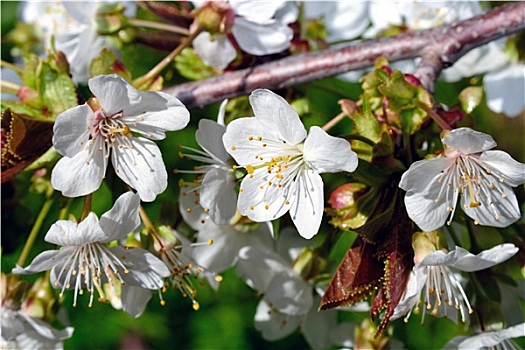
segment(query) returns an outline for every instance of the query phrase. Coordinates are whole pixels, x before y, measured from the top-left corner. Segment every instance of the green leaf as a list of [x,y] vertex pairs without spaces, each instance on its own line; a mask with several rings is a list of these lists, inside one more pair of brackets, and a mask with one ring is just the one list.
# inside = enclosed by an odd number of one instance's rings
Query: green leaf
[[127,81],[131,81],[132,77],[130,72],[124,65],[120,60],[118,60],[114,53],[105,48],[101,51],[100,55],[93,60],[90,65],[90,77],[94,77],[100,75],[118,74]]
[[52,112],[52,116],[55,117],[62,112],[78,105],[75,86],[68,75],[64,73],[60,73],[52,69],[50,65],[44,62],[38,76],[38,90],[42,101]]
[[185,48],[175,59],[175,65],[180,74],[186,78],[193,80],[201,80],[219,75],[220,71],[212,67],[205,65],[200,58],[193,49]]

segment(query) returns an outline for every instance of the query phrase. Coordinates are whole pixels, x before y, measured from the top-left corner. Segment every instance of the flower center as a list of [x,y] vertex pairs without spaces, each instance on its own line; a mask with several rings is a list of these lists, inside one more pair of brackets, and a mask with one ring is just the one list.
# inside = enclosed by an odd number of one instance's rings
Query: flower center
[[124,265],[119,258],[112,253],[105,245],[96,242],[77,247],[70,247],[73,251],[69,258],[62,267],[55,282],[55,286],[63,286],[59,297],[62,297],[65,289],[74,288],[74,299],[73,306],[76,306],[78,293],[82,295],[85,287],[90,295],[89,307],[91,307],[94,297],[94,290],[97,289],[102,299],[106,299],[101,284],[108,282],[115,291],[116,286],[114,281],[119,281],[122,285],[124,282],[122,275],[130,272]]
[[100,109],[95,112],[95,121],[92,127],[91,134],[92,137],[101,136],[104,138],[106,143],[112,143],[116,141],[117,136],[127,136],[131,132],[129,127],[123,123],[121,119],[123,115],[123,111],[120,111],[112,115],[108,116]]

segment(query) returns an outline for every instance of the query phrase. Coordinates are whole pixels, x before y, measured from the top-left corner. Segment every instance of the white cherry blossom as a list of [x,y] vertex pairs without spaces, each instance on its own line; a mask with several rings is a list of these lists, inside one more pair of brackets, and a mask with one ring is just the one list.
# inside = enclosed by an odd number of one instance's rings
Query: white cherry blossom
[[[193,171],[178,170],[179,173],[191,173],[199,175],[192,186],[185,186],[181,188],[179,202],[185,220],[193,227],[209,216],[215,224],[222,225],[229,223],[236,211],[237,194],[234,189],[236,179],[232,167],[233,160],[223,147],[222,138],[226,130],[224,123],[224,116],[227,99],[221,105],[217,122],[206,119],[201,119],[196,134],[196,140],[203,151],[181,146],[192,153],[181,153],[181,155],[191,160],[201,161],[204,165],[196,166]],[[204,213],[198,206],[204,207]]]
[[280,217],[289,211],[292,219],[298,230],[300,235],[308,239],[316,234],[320,226],[324,209],[323,183],[320,174],[326,172],[355,171],[358,162],[357,157],[346,140],[330,136],[318,126],[311,127],[308,135],[295,110],[281,97],[268,90],[261,89],[253,92],[250,96],[250,101],[256,117],[242,118],[233,121],[229,124],[223,139],[226,149],[240,166],[244,167],[248,173],[242,181],[238,201],[238,208],[242,214],[257,222],[270,221]]
[[486,95],[488,107],[493,111],[499,113],[503,113],[509,117],[516,117],[524,114],[525,106],[525,65],[522,63],[516,63],[507,65],[498,70],[492,71],[486,74],[483,79],[483,83]]
[[87,103],[63,112],[57,117],[53,130],[53,144],[56,150],[64,156],[54,167],[51,178],[52,186],[68,197],[76,197],[91,193],[99,188],[104,177],[110,156],[116,173],[125,183],[137,190],[142,201],[153,201],[158,194],[164,191],[167,186],[167,173],[158,146],[152,141],[140,136],[140,134],[154,140],[165,139],[165,131],[179,130],[185,127],[189,121],[189,112],[177,98],[161,92],[139,92],[123,79],[116,75],[92,77],[88,83],[100,106],[97,110],[93,111]]
[[513,244],[507,243],[499,245],[475,255],[460,247],[448,252],[442,249],[420,255],[416,252],[415,260],[416,264],[410,274],[405,291],[391,318],[393,320],[407,314],[406,321],[414,308],[419,311],[420,298],[424,304],[421,306],[423,317],[427,311],[433,316],[443,316],[457,322],[459,312],[462,322],[467,322],[472,311],[469,301],[454,270],[469,272],[478,271],[491,267],[507,260],[519,251]]
[[61,330],[54,328],[48,323],[40,319],[29,316],[21,310],[15,310],[2,306],[0,309],[0,323],[1,327],[0,336],[0,345],[1,349],[63,349],[63,341],[71,337],[73,333],[73,327],[67,327]]
[[[97,57],[103,48],[115,49],[109,43],[107,38],[98,34],[95,24],[95,19],[98,6],[112,1],[103,2],[99,1],[92,2],[76,1],[23,1],[20,12],[22,21],[34,24],[41,33],[45,49],[51,48],[51,42],[53,37],[55,49],[63,52],[67,57],[74,82],[79,83],[86,83],[89,77],[89,67],[91,60]],[[132,17],[135,13],[136,5],[133,1],[122,2],[125,7],[125,14]]]
[[[231,34],[242,50],[250,54],[258,56],[278,53],[288,48],[293,36],[293,31],[287,24],[295,21],[297,15],[295,7],[286,6],[286,1],[280,0],[265,2],[251,0],[229,0],[228,4],[235,15],[231,29]],[[225,34],[211,34],[207,32],[202,32],[193,42],[194,48],[205,64],[221,69],[225,69],[236,56],[236,50]]]
[[[59,250],[50,250],[42,252],[25,268],[18,266],[13,269],[13,273],[28,274],[44,271],[51,270],[51,283],[61,290],[60,296],[67,289],[74,289],[73,305],[77,305],[77,297],[85,288],[90,295],[89,306],[93,302],[95,289],[104,297],[101,285],[108,283],[116,289],[114,280],[122,284],[123,304],[127,300],[134,301],[134,298],[127,298],[125,289],[129,286],[153,290],[158,290],[164,286],[163,278],[169,276],[169,271],[162,261],[146,250],[139,248],[128,248],[120,246],[108,247],[108,243],[125,238],[130,233],[140,225],[139,210],[139,197],[131,192],[127,192],[119,197],[111,210],[102,215],[99,221],[94,213],[90,213],[85,219],[78,224],[72,221],[60,220],[53,224],[46,235],[45,240],[50,243],[62,246]],[[129,309],[141,313],[131,305]],[[129,308],[123,305],[124,311]]]
[[412,164],[402,177],[399,186],[406,191],[405,202],[409,217],[424,231],[431,231],[451,223],[459,197],[461,207],[469,217],[475,220],[476,224],[499,227],[506,227],[520,218],[520,211],[517,200],[512,188],[525,182],[525,165],[514,160],[510,155],[503,151],[489,150],[497,145],[491,136],[468,128],[460,128],[451,131],[441,139],[445,147],[444,156],[428,160],[421,160]]
[[443,350],[475,349],[494,349],[509,350],[520,349],[511,339],[525,336],[525,323],[521,323],[501,330],[484,332],[470,336],[457,336],[447,343],[443,348]]

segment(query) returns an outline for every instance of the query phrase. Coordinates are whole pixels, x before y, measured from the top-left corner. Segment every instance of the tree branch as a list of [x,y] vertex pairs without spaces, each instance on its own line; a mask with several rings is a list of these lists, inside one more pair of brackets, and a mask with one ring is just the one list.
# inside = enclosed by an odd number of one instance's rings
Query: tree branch
[[246,94],[258,88],[267,88],[278,89],[332,76],[346,72],[371,66],[379,56],[384,56],[391,61],[419,57],[423,57],[424,65],[418,73],[426,85],[431,87],[442,69],[450,66],[466,53],[474,48],[489,42],[525,29],[525,3],[518,2],[496,8],[473,18],[443,26],[421,31],[402,34],[392,37],[373,40],[347,46],[290,56],[286,58],[239,71],[229,72],[217,77],[166,88],[165,92],[177,97],[189,108],[199,107],[228,98]]

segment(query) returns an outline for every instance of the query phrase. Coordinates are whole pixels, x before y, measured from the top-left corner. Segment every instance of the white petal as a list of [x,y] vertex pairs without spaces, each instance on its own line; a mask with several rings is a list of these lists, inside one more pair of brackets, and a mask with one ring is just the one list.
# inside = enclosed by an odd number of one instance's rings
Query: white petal
[[496,347],[496,346],[504,341],[504,340],[514,338],[521,337],[525,336],[525,324],[521,323],[512,327],[498,331],[481,333],[477,335],[468,338],[460,342],[457,349],[476,349]]
[[163,262],[152,254],[145,250],[140,248],[114,246],[109,249],[126,267],[130,271],[126,273],[120,275],[128,285],[154,290],[160,289],[164,285],[163,278],[169,276],[170,274],[169,270]]
[[[264,168],[260,171],[256,171],[252,177],[246,176],[241,183],[241,190],[239,194],[237,206],[242,215],[246,215],[251,219],[258,222],[262,222],[274,220],[282,216],[290,209],[295,197],[297,182],[293,181],[282,187],[278,187],[278,180],[276,180],[274,174],[268,174]],[[267,184],[272,181],[272,185]]]
[[306,131],[296,111],[289,105],[287,101],[280,96],[266,89],[257,89],[251,93],[249,97],[250,103],[254,112],[255,116],[264,129],[271,130],[275,130],[280,140],[285,141],[291,145],[295,145],[304,140],[307,135]]
[[422,193],[436,192],[436,190],[431,188],[436,187],[437,180],[443,171],[453,164],[454,160],[449,158],[441,157],[443,158],[436,158],[428,160],[422,160],[412,163],[408,170],[404,172],[399,183],[399,187],[408,192],[418,192]]
[[226,131],[226,127],[214,121],[207,119],[201,119],[199,122],[199,127],[195,134],[196,140],[200,147],[213,157],[212,158],[227,166],[227,162],[231,157],[225,149],[222,140],[223,135]]
[[275,274],[289,269],[288,265],[282,258],[272,251],[266,251],[264,248],[260,247],[245,246],[239,250],[239,259],[236,267],[236,271],[239,276],[244,279],[247,284],[254,289],[260,292],[265,292],[269,285]]
[[196,264],[203,267],[207,270],[219,273],[224,271],[231,266],[237,261],[237,255],[240,249],[246,242],[242,233],[238,232],[230,225],[225,225],[219,226],[208,220],[198,232],[197,241],[200,243],[207,243],[210,239],[213,240],[213,244],[209,245],[202,244],[194,247],[193,254]]
[[60,159],[53,169],[51,176],[51,182],[53,187],[67,197],[76,197],[86,195],[95,191],[99,188],[105,175],[107,163],[107,159],[104,158],[104,151],[98,151],[99,144],[101,147],[104,140],[96,138],[94,143],[90,145],[88,150],[84,149],[71,158],[67,157]]
[[201,184],[200,197],[199,195],[201,207],[208,209],[210,217],[215,223],[220,225],[227,224],[235,214],[237,207],[237,195],[233,188],[235,184],[228,173],[223,169],[213,168],[206,173]]
[[199,203],[200,199],[195,193],[195,191],[188,187],[180,187],[179,204],[179,210],[182,216],[184,221],[193,229],[199,231],[203,227],[204,223],[209,220],[209,215],[202,207]]
[[525,164],[515,161],[508,153],[498,150],[492,150],[481,153],[478,161],[482,162],[494,172],[501,176],[507,184],[513,187],[519,186],[525,182]]
[[[518,220],[521,216],[517,199],[510,186],[501,186],[500,184],[499,188],[503,188],[506,195],[504,199],[500,193],[488,193],[488,191],[481,191],[478,197],[481,204],[480,206],[472,208],[470,206],[470,199],[465,196],[461,196],[461,205],[465,213],[471,218],[475,220],[477,224],[481,225],[497,227],[506,227]],[[492,195],[491,197],[487,197],[487,195]]]
[[62,340],[67,339],[71,337],[73,333],[73,327],[66,327],[65,329],[59,330],[54,328],[48,323],[43,321],[43,320],[31,317],[21,311],[18,315],[22,318],[40,335],[45,338],[52,340]]
[[517,253],[519,249],[512,244],[506,243],[494,247],[488,250],[482,251],[480,254],[474,255],[459,246],[452,252],[456,261],[451,266],[460,270],[468,272],[483,270],[503,262],[509,259]]
[[485,75],[483,79],[483,84],[485,89],[488,107],[493,111],[499,113],[503,113],[510,117],[516,117],[522,115],[525,107],[525,65],[521,64],[514,64],[506,67],[495,72],[491,72]]
[[132,131],[141,133],[151,139],[158,140],[165,138],[165,131],[173,131],[183,129],[188,123],[190,119],[189,112],[183,104],[176,98],[163,92],[153,92],[146,91],[138,93],[140,97],[140,102],[132,101],[129,107],[124,108],[123,113],[122,121],[128,125]]
[[100,227],[108,237],[101,242],[106,243],[126,237],[127,234],[138,228],[140,224],[139,209],[140,201],[139,196],[131,192],[128,192],[121,195],[115,202],[111,210],[102,215],[100,219]]
[[103,240],[108,237],[101,229],[95,214],[91,212],[83,221],[78,224],[67,220],[60,220],[53,224],[45,237],[45,241],[62,246],[81,246],[90,243],[98,242]]
[[466,127],[455,129],[450,131],[450,134],[442,138],[442,143],[459,151],[460,151],[464,154],[468,154],[477,153],[488,150],[495,147],[496,143],[490,135],[479,132]]
[[[355,332],[356,324],[348,322],[344,322],[339,324],[333,328],[331,330],[329,334],[330,339],[330,343],[346,348],[354,348],[354,336]],[[391,349],[401,349],[401,346],[398,347],[392,346]],[[389,344],[390,342],[391,346],[394,339],[390,339]]]
[[30,274],[49,270],[62,261],[66,260],[69,257],[63,254],[59,255],[59,250],[49,250],[43,252],[36,256],[33,260],[27,267],[23,268],[18,265],[12,269],[12,273],[17,274]]
[[128,83],[121,77],[115,74],[110,75],[102,75],[89,79],[88,84],[91,91],[107,115],[112,115],[124,110],[130,108],[132,104],[136,105],[140,103],[141,99],[139,92],[134,87]]
[[70,16],[80,23],[87,25],[91,25],[94,18],[96,14],[98,5],[92,2],[76,1],[74,2],[63,2],[62,4],[67,11]]
[[312,126],[304,144],[304,160],[320,173],[329,172],[333,173],[343,171],[352,172],[357,168],[358,162],[357,154],[352,151],[350,144],[347,140],[329,135],[323,130],[316,126]]
[[209,32],[201,32],[194,40],[192,44],[195,51],[204,63],[208,66],[223,70],[237,57],[237,51],[230,41],[230,39],[225,35],[215,34],[212,38]]
[[[337,326],[337,311],[333,309],[331,310],[320,311],[315,307],[312,306],[304,318],[301,326],[301,330],[306,341],[307,341],[311,349],[328,349],[332,343],[331,335]],[[314,300],[314,305],[320,305],[320,298],[317,296]],[[354,339],[354,332],[346,333],[347,338]]]
[[271,305],[280,312],[288,315],[297,316],[306,314],[311,307],[313,303],[312,288],[304,281],[290,271],[283,271],[283,272],[276,274],[270,282],[264,297],[270,305]]
[[121,294],[122,308],[125,312],[136,318],[142,315],[146,307],[149,300],[151,299],[152,293],[149,289],[146,289],[138,287],[123,285],[121,290]]
[[[241,118],[234,120],[228,124],[227,129],[223,137],[223,143],[226,150],[240,166],[259,163],[258,157],[263,155],[268,156],[272,156],[283,149],[277,144],[283,142],[279,140],[278,131],[273,128],[269,128],[262,125],[257,118],[250,117],[248,118]],[[263,144],[276,145],[272,149],[262,146]],[[257,140],[260,136],[261,141]]]
[[167,188],[167,174],[160,150],[154,142],[140,137],[130,137],[129,142],[133,149],[129,149],[124,146],[122,149],[114,148],[112,154],[113,165],[118,176],[127,184],[133,188],[136,189],[142,201],[150,202],[154,200],[158,194],[162,193]]
[[64,156],[72,157],[81,151],[88,141],[89,135],[89,127],[91,126],[94,115],[90,107],[86,104],[84,104],[65,111],[57,116],[56,120],[53,127],[53,145],[57,151]]
[[234,10],[237,16],[242,16],[247,20],[253,22],[254,25],[260,23],[264,23],[273,17],[275,13],[285,2],[284,0],[264,1],[260,2],[256,1],[234,0],[229,1],[231,6]]
[[423,268],[421,269],[416,269],[411,271],[404,293],[399,303],[396,307],[393,314],[389,320],[393,320],[401,317],[405,315],[419,302],[422,289],[427,281],[427,269]]
[[251,22],[237,16],[232,27],[232,33],[237,42],[242,50],[250,54],[258,56],[272,54],[281,52],[287,49],[290,45],[293,35],[293,31],[291,28],[276,21],[272,21],[267,24],[263,24],[255,25]]
[[263,338],[270,341],[274,341],[290,335],[299,325],[302,317],[285,315],[276,311],[265,301],[261,300],[258,305],[255,317],[255,328],[262,333]]
[[316,235],[320,227],[323,215],[324,205],[323,184],[321,176],[317,172],[310,170],[304,170],[296,179],[295,199],[290,200],[290,215],[300,235],[306,239],[309,239]]

